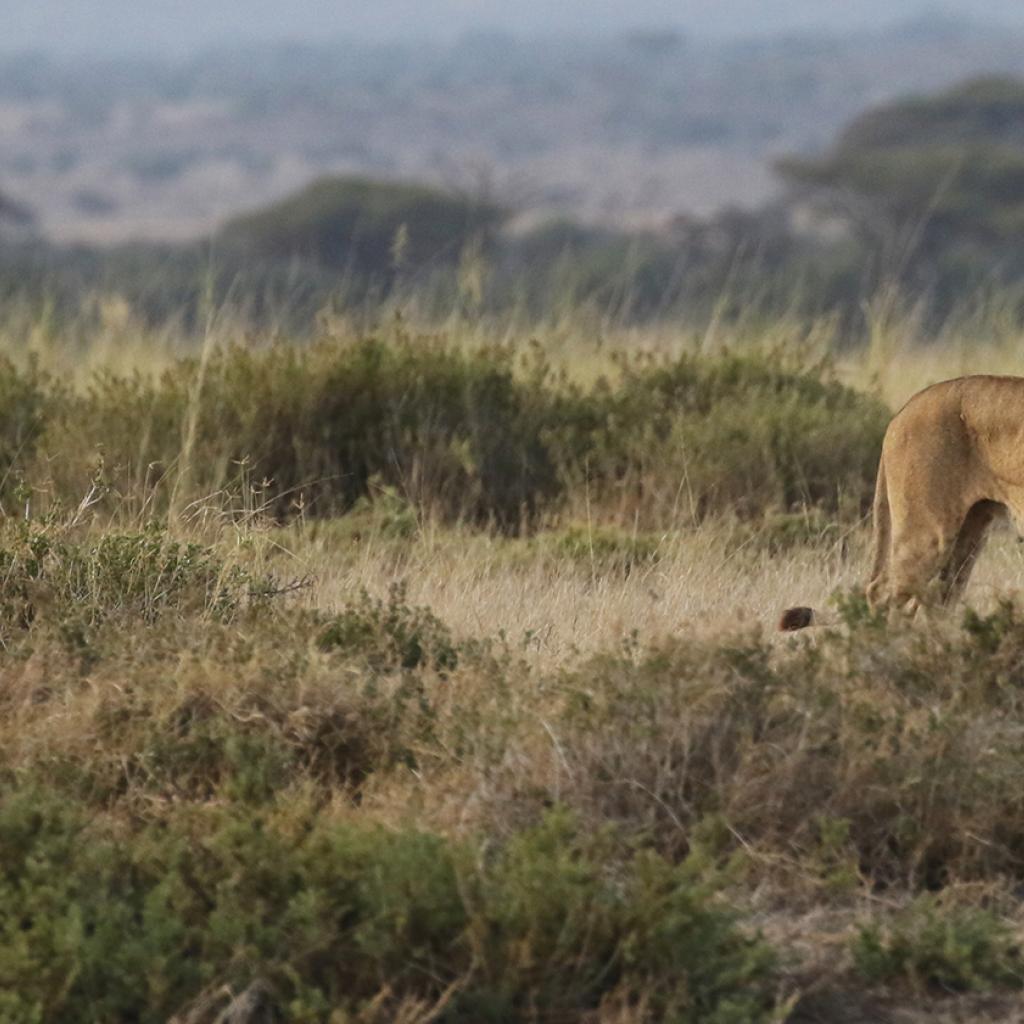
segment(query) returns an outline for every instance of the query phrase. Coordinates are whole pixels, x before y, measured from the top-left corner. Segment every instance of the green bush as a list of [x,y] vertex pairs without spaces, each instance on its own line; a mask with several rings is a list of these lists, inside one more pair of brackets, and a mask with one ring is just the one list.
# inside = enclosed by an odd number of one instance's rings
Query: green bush
[[639,854],[611,876],[599,840],[583,837],[564,816],[554,815],[481,862],[471,849],[423,832],[326,822],[307,810],[242,818],[225,808],[184,809],[128,834],[85,819],[62,800],[44,791],[27,791],[0,801],[0,1010],[6,1019],[67,1022],[105,1020],[161,1021],[190,1011],[192,1020],[213,1021],[234,993],[248,993],[288,1020],[323,1020],[331,1011],[384,1021],[401,1005],[435,1006],[445,1022],[533,1020],[537,1010],[581,1020],[607,996],[642,1002],[652,1017],[696,1023],[771,1020],[773,955],[761,940],[744,936],[695,870]]
[[750,548],[773,555],[792,553],[802,547],[841,543],[844,533],[841,522],[818,507],[809,507],[798,511],[770,513],[759,519],[740,520],[733,524],[732,544],[737,547]]
[[[33,630],[20,645],[9,644],[12,653],[49,668],[41,681],[32,670],[10,670],[15,681],[1,701],[8,740],[0,757],[0,779],[37,780],[79,805],[129,814],[143,813],[160,802],[214,801],[261,807],[291,791],[308,791],[323,799],[359,800],[368,778],[417,767],[420,759],[438,756],[434,728],[436,695],[423,680],[397,667],[369,666],[364,649],[318,651],[317,643],[324,617],[296,610],[277,610],[229,622],[178,616],[150,624],[114,622],[70,633],[64,622]],[[372,656],[380,639],[366,640]]]
[[319,646],[325,650],[335,650],[356,655],[377,670],[414,669],[425,666],[441,672],[455,668],[458,662],[458,649],[446,626],[427,608],[412,608],[407,604],[404,585],[396,584],[391,587],[387,601],[374,599],[364,592],[360,598],[326,623],[319,635]]
[[41,371],[33,359],[26,368],[19,371],[7,357],[0,356],[0,504],[8,506],[7,514],[16,510],[18,484],[22,473],[32,462],[37,450],[37,445],[48,421],[62,401],[67,397],[63,388],[47,374]]
[[[417,337],[398,326],[392,339],[326,340],[303,349],[285,344],[258,351],[234,346],[176,364],[157,381],[100,373],[83,392],[51,404],[36,459],[30,453],[16,465],[40,489],[76,504],[102,470],[109,508],[140,510],[207,502],[215,494],[242,492],[280,516],[366,512],[367,497],[384,495],[416,513],[514,532],[548,523],[559,514],[642,532],[664,530],[720,513],[743,519],[810,509],[860,513],[870,501],[881,438],[888,415],[881,403],[837,383],[824,365],[802,368],[787,358],[753,354],[673,359],[623,358],[613,374],[585,388],[568,381],[536,349],[520,355],[507,346],[465,350],[445,337]],[[415,526],[403,512],[394,522]]]
[[933,988],[945,991],[987,990],[999,986],[1022,987],[1024,983],[1024,958],[1009,926],[993,913],[973,906],[956,906],[931,895],[922,895],[905,909],[884,922],[873,921],[861,927],[853,943],[855,967],[871,983],[907,982],[919,990]]
[[238,566],[229,566],[211,547],[171,539],[157,524],[140,533],[107,532],[93,538],[78,538],[58,523],[16,521],[0,534],[0,606],[4,629],[29,628],[39,616],[69,629],[114,618],[151,622],[167,611],[228,616],[261,601],[274,591],[272,580],[258,579]]
[[700,518],[721,511],[748,517],[774,510],[788,511],[805,506],[820,506],[834,512],[845,504],[860,508],[868,503],[888,413],[879,401],[860,395],[831,378],[826,366],[801,370],[784,356],[732,354],[711,358],[685,355],[673,361],[623,361],[621,383],[608,398],[609,413],[594,431],[585,466],[599,492],[599,500],[619,502],[666,526],[683,515]]
[[90,448],[104,446],[107,471],[117,494],[130,493],[167,472],[174,481],[184,479],[190,496],[209,494],[229,484],[242,465],[256,482],[267,478],[274,509],[283,514],[302,503],[304,510],[325,513],[348,510],[367,494],[372,483],[395,488],[421,507],[450,518],[466,518],[514,529],[557,493],[560,485],[543,439],[543,428],[552,411],[550,396],[516,377],[511,352],[492,348],[468,354],[440,340],[402,335],[392,344],[369,338],[350,344],[325,342],[303,350],[286,344],[259,352],[234,347],[214,354],[205,364],[186,359],[155,383],[105,376],[56,424],[49,440],[58,450],[72,452],[79,476],[59,483],[62,490],[86,486],[82,470],[90,465]]
[[544,549],[550,550],[555,556],[592,566],[600,566],[601,570],[619,569],[628,575],[634,568],[657,563],[664,537],[642,532],[631,532],[615,527],[572,524],[559,531],[539,535],[539,540]]

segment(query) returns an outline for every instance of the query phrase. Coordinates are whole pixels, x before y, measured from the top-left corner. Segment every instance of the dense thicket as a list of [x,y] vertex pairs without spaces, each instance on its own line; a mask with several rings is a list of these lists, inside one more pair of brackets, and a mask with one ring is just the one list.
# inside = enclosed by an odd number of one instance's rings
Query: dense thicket
[[814,506],[833,511],[860,511],[869,499],[886,412],[881,403],[837,383],[823,366],[804,370],[784,358],[737,354],[720,357],[622,358],[611,373],[586,386],[570,382],[533,349],[523,355],[510,348],[463,349],[440,337],[401,333],[389,340],[325,341],[307,347],[229,348],[179,362],[157,379],[102,373],[75,389],[39,371],[5,367],[0,395],[4,489],[8,502],[21,482],[75,504],[96,480],[112,499],[164,505],[172,496],[185,501],[240,484],[256,485],[279,516],[301,508],[308,514],[341,513],[380,487],[392,487],[416,508],[441,517],[516,531],[583,504],[603,520],[664,529],[725,511],[742,519]]

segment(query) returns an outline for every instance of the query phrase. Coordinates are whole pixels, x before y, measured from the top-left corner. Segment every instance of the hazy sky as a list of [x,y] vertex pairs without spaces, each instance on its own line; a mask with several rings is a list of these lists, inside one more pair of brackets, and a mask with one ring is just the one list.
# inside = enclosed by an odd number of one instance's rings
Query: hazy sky
[[319,0],[0,0],[0,48],[8,50],[32,49],[59,52],[128,52],[153,51],[190,52],[211,44],[273,39],[316,41],[347,36],[404,39],[455,35],[476,28],[504,28],[525,33],[552,31],[604,32],[648,25],[676,26],[696,35],[743,35],[806,30],[842,30],[907,19],[935,9],[985,20],[1024,23],[1023,0],[946,0],[937,4],[923,0],[631,0]]

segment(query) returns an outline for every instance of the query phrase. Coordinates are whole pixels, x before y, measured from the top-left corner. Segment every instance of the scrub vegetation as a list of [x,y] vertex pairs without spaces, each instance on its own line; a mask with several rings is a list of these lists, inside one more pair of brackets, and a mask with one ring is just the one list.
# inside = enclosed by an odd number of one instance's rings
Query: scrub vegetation
[[[421,329],[387,311],[366,327],[331,321],[314,339],[254,338],[218,319],[199,342],[147,329],[115,308],[94,333],[11,320],[0,392],[0,1018],[13,1021],[719,1021],[874,1019],[1011,1019],[1024,981],[1022,938],[1024,610],[1013,599],[1024,564],[1010,537],[997,534],[968,593],[969,608],[896,629],[870,616],[859,594],[879,441],[891,408],[920,383],[969,368],[1016,368],[1016,337],[994,322],[970,350],[951,336],[919,348],[909,325],[881,325],[861,349],[833,349],[825,326],[697,335],[494,331],[456,318]],[[772,631],[779,609],[797,601],[828,609],[824,628],[784,639]]]

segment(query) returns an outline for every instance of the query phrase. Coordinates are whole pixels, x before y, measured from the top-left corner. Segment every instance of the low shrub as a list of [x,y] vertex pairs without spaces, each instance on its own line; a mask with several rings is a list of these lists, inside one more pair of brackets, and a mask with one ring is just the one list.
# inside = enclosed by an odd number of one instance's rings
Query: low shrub
[[789,554],[805,546],[842,545],[846,533],[835,517],[824,512],[819,508],[814,507],[788,512],[767,512],[761,519],[747,520],[738,520],[731,524],[732,530],[731,545],[735,547],[751,548],[772,555]]
[[153,803],[216,800],[264,806],[292,789],[358,802],[365,782],[376,774],[416,769],[420,757],[439,757],[435,733],[435,704],[444,694],[444,675],[453,670],[462,651],[442,624],[423,610],[408,607],[397,589],[385,603],[361,597],[335,617],[293,608],[258,607],[244,616],[203,616],[193,612],[147,618],[102,617],[88,626],[80,620],[37,619],[11,649],[19,655],[0,667],[0,779],[35,779],[87,806],[147,816]]
[[45,790],[24,792],[0,802],[0,1008],[8,1019],[69,1022],[108,1019],[214,1021],[237,993],[288,1020],[322,1020],[333,1013],[383,1021],[410,1004],[449,1022],[529,1020],[541,1009],[567,1020],[582,1020],[608,997],[644,1008],[643,1019],[732,1023],[772,1019],[774,955],[761,940],[744,935],[715,900],[714,886],[688,865],[674,867],[650,854],[637,855],[611,875],[599,837],[584,837],[564,815],[554,815],[481,861],[471,848],[422,832],[326,821],[300,809],[243,818],[225,808],[182,809],[128,835],[87,819]]
[[995,987],[1021,988],[1024,984],[1024,957],[1012,931],[1006,923],[993,913],[975,906],[958,906],[929,893],[918,897],[906,908],[886,919],[870,921],[861,927],[853,943],[854,962],[859,973],[872,984],[904,982],[918,990],[935,989],[946,992],[989,990]]
[[1017,782],[1024,768],[1019,724],[1024,713],[1024,628],[1020,611],[1011,604],[987,616],[970,615],[966,626],[891,631],[871,616],[853,617],[846,628],[781,647],[752,633],[706,639],[683,635],[644,648],[629,643],[620,651],[594,657],[537,686],[544,695],[543,726],[525,714],[511,730],[501,712],[495,713],[490,745],[479,744],[490,783],[481,811],[490,827],[500,831],[506,821],[526,821],[552,799],[568,803],[586,822],[619,822],[669,856],[685,856],[713,822],[721,822],[722,856],[738,851],[771,864],[779,855],[802,864],[804,880],[820,891],[862,885],[938,888],[955,880],[1021,876],[1024,853],[1024,800]]
[[886,412],[880,402],[838,384],[825,366],[803,367],[791,359],[754,354],[670,359],[622,358],[614,373],[584,388],[554,370],[537,347],[521,354],[509,347],[462,348],[445,336],[415,336],[398,324],[386,338],[324,339],[305,348],[283,344],[260,350],[234,346],[176,364],[157,381],[102,373],[83,391],[55,404],[44,419],[38,457],[19,464],[39,486],[72,502],[89,488],[101,449],[111,508],[130,500],[139,509],[190,501],[246,483],[260,485],[260,500],[278,516],[342,513],[362,508],[368,496],[390,495],[418,513],[516,532],[548,523],[556,514],[642,532],[663,530],[722,512],[743,519],[807,509],[861,513],[870,499]]
[[[302,349],[287,344],[260,351],[236,347],[215,352],[206,360],[184,360],[155,383],[104,376],[55,423],[48,441],[58,450],[74,452],[77,466],[90,466],[89,447],[103,446],[114,492],[121,495],[166,476],[165,490],[184,487],[188,496],[204,495],[235,484],[241,466],[254,481],[267,480],[267,501],[277,514],[347,512],[376,486],[395,489],[418,507],[441,516],[516,529],[558,494],[559,483],[542,435],[551,411],[551,396],[517,377],[512,351],[494,348],[467,353],[441,339],[401,334],[390,344],[369,337],[352,343],[324,341]],[[59,491],[70,489],[72,474],[60,469]],[[86,485],[80,469],[75,480],[79,489]]]
[[[846,388],[831,377],[826,365],[804,368],[785,355],[731,354],[711,358],[685,355],[675,360],[622,359],[619,382],[604,395],[605,415],[590,427],[583,454],[564,469],[574,491],[607,513],[613,509],[621,522],[653,528],[668,527],[722,513],[745,518],[809,508],[860,513],[868,507],[888,412],[879,401]],[[592,404],[600,397],[597,390],[587,397]]]
[[113,618],[151,622],[167,611],[229,616],[266,598],[274,590],[272,580],[257,578],[238,566],[228,565],[214,549],[200,544],[173,540],[159,524],[137,533],[107,532],[91,538],[53,519],[39,523],[13,521],[0,536],[0,629],[9,637],[12,630],[27,629],[43,616],[69,631]]
[[591,526],[571,524],[560,530],[540,535],[538,539],[544,548],[550,551],[554,557],[599,567],[604,571],[617,569],[627,574],[636,567],[655,564],[659,559],[665,536],[635,531],[631,532],[611,526]]
[[7,514],[18,511],[19,487],[23,473],[32,465],[37,454],[37,447],[46,427],[67,397],[65,387],[41,370],[36,360],[30,360],[25,368],[19,369],[5,356],[0,356],[0,507],[4,507]]
[[377,670],[414,669],[427,665],[440,673],[454,668],[458,662],[458,648],[446,626],[429,609],[410,607],[406,600],[406,590],[402,584],[393,584],[385,601],[373,598],[365,592],[340,613],[330,618],[319,634],[319,646],[325,650],[335,650],[356,655]]

